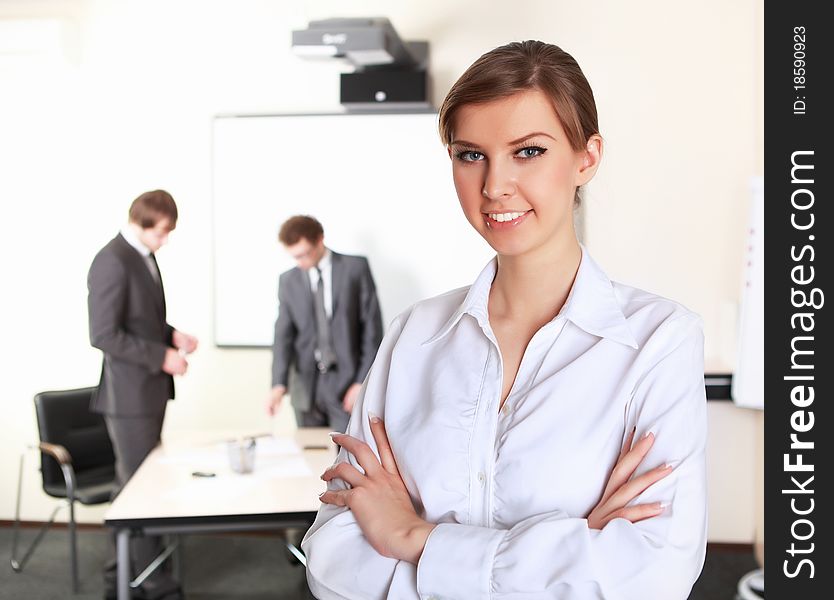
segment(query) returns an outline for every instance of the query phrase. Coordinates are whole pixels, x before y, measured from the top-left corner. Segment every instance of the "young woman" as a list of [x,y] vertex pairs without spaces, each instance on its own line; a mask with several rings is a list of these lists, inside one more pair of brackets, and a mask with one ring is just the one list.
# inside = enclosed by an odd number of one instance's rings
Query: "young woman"
[[332,436],[342,447],[335,465],[322,474],[328,484],[317,519],[304,540],[310,588],[318,598],[434,598],[685,599],[703,564],[706,527],[704,450],[706,430],[701,319],[677,303],[609,280],[577,239],[572,221],[579,188],[593,178],[603,154],[593,94],[574,58],[553,45],[529,41],[499,47],[478,59],[453,86],[440,110],[440,130],[451,159],[455,185],[466,219],[497,253],[471,286],[417,303],[392,322],[358,400],[346,435]]

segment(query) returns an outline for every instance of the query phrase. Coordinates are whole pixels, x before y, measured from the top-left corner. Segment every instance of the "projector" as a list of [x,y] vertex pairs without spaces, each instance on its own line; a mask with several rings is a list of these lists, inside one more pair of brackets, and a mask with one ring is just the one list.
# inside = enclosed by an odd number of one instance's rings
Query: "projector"
[[428,43],[424,41],[403,42],[387,18],[376,17],[372,18],[339,18],[311,21],[307,29],[292,31],[292,50],[299,57],[313,59],[344,59],[354,66],[355,72],[340,74],[340,101],[348,110],[413,109],[432,109],[428,97],[428,82],[427,71]]

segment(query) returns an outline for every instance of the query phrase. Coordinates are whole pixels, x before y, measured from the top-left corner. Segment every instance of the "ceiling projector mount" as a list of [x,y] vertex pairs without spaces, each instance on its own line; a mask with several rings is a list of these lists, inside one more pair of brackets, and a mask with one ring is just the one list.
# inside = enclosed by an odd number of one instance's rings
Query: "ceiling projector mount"
[[387,18],[335,18],[309,22],[308,29],[292,31],[292,51],[301,58],[320,59],[344,59],[355,67],[355,72],[340,74],[340,101],[348,110],[432,109],[427,97],[427,79],[428,41],[403,42]]

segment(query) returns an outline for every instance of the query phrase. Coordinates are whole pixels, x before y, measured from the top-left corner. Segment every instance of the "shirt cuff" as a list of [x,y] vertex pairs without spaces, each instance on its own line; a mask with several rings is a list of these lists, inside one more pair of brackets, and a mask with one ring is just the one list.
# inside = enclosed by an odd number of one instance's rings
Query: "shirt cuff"
[[420,597],[424,599],[465,598],[472,600],[490,597],[493,562],[498,547],[506,535],[505,531],[490,528],[450,523],[443,523],[436,526],[429,535],[417,567],[417,587]]

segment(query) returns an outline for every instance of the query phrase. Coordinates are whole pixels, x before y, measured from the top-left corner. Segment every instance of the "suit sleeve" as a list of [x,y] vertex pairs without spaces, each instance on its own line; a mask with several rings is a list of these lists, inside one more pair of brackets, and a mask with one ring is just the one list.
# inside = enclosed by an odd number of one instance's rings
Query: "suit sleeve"
[[357,371],[354,378],[354,382],[361,383],[365,380],[373,362],[383,337],[382,320],[380,307],[375,285],[367,259],[363,257],[360,278],[360,354]]
[[288,386],[288,374],[291,361],[293,344],[297,334],[297,330],[291,314],[291,307],[288,299],[287,284],[287,278],[282,275],[279,280],[278,299],[279,303],[278,316],[275,323],[273,345],[272,380],[272,386],[282,385]]
[[622,518],[611,521],[601,530],[588,529],[586,518],[570,517],[559,511],[529,517],[506,531],[449,522],[439,525],[431,532],[418,565],[417,586],[420,597],[481,599],[558,597],[573,600],[686,600],[703,564],[706,542],[706,486],[705,465],[706,407],[703,374],[703,339],[699,319],[691,315],[667,324],[671,350],[645,371],[636,384],[626,416],[627,428],[637,427],[638,436],[653,430],[657,440],[638,470],[638,474],[660,464],[674,464],[676,469],[633,501],[637,504],[660,501],[669,504],[663,514],[634,524]]
[[89,330],[91,344],[113,358],[143,366],[153,373],[160,372],[168,346],[164,344],[136,336],[126,330],[125,325],[127,310],[127,276],[124,267],[117,257],[107,253],[100,253],[94,260],[88,274],[88,298]]

